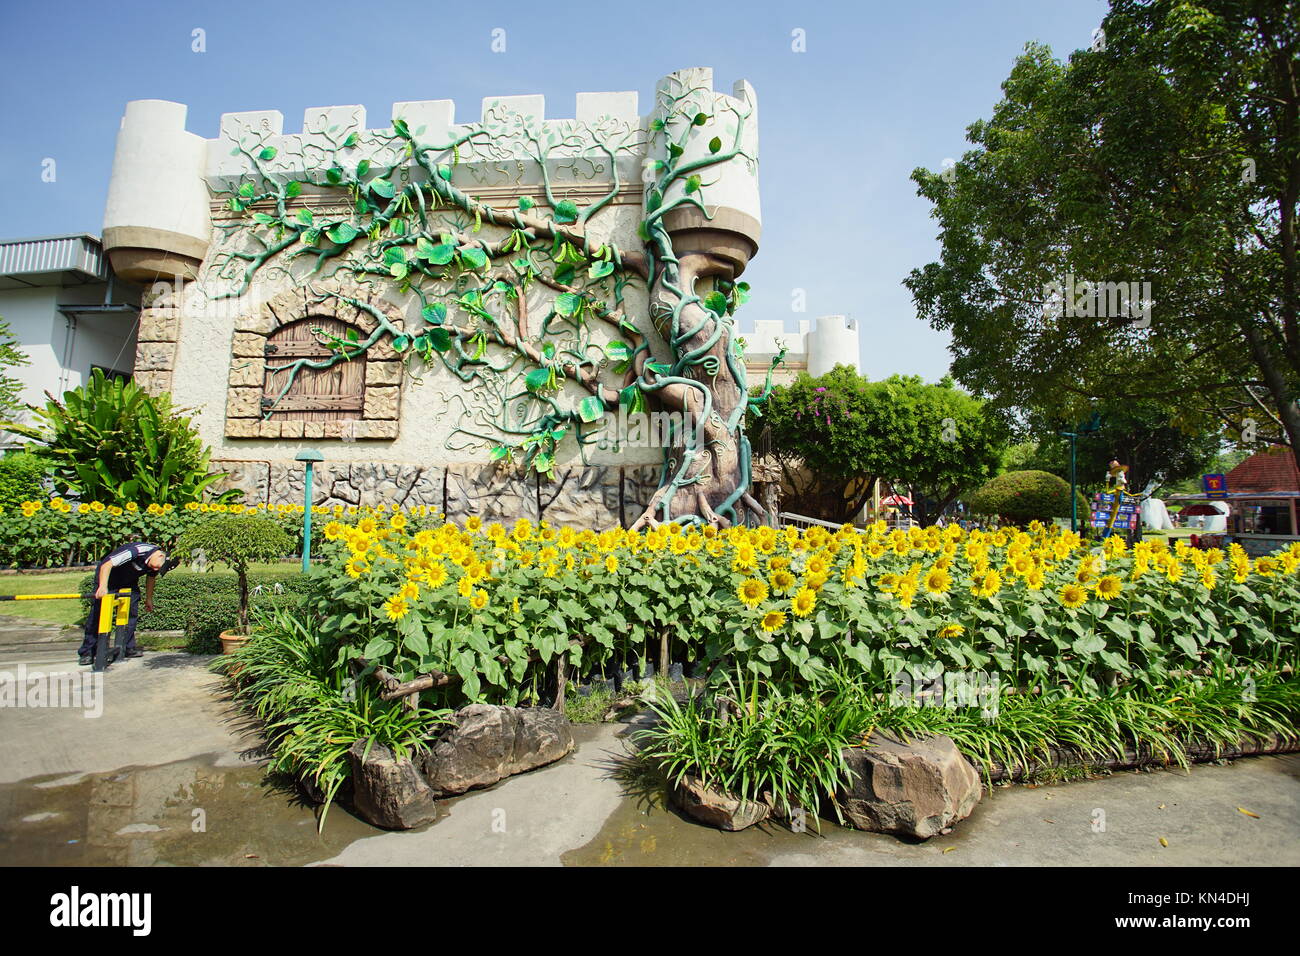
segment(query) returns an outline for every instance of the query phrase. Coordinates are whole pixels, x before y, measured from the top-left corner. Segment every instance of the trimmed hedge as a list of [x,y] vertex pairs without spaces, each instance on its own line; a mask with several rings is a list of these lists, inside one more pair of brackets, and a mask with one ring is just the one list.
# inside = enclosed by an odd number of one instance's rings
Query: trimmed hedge
[[[969,496],[966,504],[976,514],[999,516],[1005,520],[1020,523],[1036,520],[1048,522],[1057,517],[1067,518],[1071,516],[1070,487],[1068,482],[1047,471],[1010,471],[993,479]],[[1077,493],[1078,516],[1085,521],[1090,511],[1087,500],[1081,493]]]
[[[137,624],[138,630],[184,630],[186,634],[186,649],[192,653],[215,653],[220,650],[219,633],[237,626],[239,615],[239,597],[238,578],[233,572],[192,573],[177,570],[162,576],[155,587],[153,612],[140,612]],[[300,605],[307,588],[306,577],[297,570],[255,571],[249,573],[250,609],[282,607]],[[80,589],[83,594],[94,593],[94,575],[87,575]],[[83,600],[83,610],[89,615],[89,600]]]

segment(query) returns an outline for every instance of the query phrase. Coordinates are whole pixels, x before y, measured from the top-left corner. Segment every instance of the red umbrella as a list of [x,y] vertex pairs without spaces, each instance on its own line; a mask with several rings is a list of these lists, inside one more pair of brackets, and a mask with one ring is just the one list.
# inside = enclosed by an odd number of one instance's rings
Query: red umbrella
[[1185,516],[1220,516],[1223,512],[1209,504],[1197,504],[1184,507],[1179,514]]
[[881,500],[881,504],[885,505],[900,506],[912,506],[914,503],[912,499],[904,495],[894,494]]

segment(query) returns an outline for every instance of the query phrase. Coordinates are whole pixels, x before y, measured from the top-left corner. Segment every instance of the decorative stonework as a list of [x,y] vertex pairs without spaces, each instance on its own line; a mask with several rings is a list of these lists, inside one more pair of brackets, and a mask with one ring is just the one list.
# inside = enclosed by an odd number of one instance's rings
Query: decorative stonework
[[[618,525],[629,526],[641,513],[654,488],[657,466],[576,466],[558,468],[553,482],[501,465],[474,465],[422,466],[400,463],[327,461],[316,466],[313,481],[313,504],[319,506],[354,505],[410,508],[422,505],[446,513],[448,519],[462,523],[471,515],[509,525],[520,518],[544,520],[556,527],[603,529]],[[268,461],[214,460],[211,468],[230,474],[215,485],[215,490],[241,489],[245,505],[303,504],[304,476],[302,463],[281,459]]]
[[179,332],[179,310],[172,308],[145,308],[141,312],[137,334],[137,344],[133,379],[138,385],[151,395],[158,395],[172,390]]
[[[337,296],[295,286],[235,319],[227,394],[225,435],[229,438],[391,440],[397,438],[404,367],[399,356],[388,344],[380,342],[350,361],[364,362],[364,407],[358,418],[326,421],[287,420],[262,406],[269,340],[282,327],[309,318],[335,319],[354,327],[363,338],[375,330],[377,323],[372,315],[343,301]],[[383,312],[395,326],[403,327],[403,313],[366,286],[331,287],[330,292],[351,296]],[[151,344],[147,353],[143,344],[137,354],[137,367],[151,370],[166,360],[161,342]]]
[[538,503],[536,475],[529,473],[522,474],[516,469],[499,465],[449,465],[446,470],[445,511],[448,519],[459,523],[475,514],[485,521],[511,521],[523,518],[536,522],[540,517]]

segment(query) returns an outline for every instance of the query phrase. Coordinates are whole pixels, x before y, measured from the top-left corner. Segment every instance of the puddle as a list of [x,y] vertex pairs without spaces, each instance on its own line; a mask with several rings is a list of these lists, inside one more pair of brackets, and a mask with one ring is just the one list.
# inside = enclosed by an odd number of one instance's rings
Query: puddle
[[781,855],[824,851],[828,846],[861,840],[864,834],[840,828],[832,821],[822,820],[819,834],[811,817],[804,833],[793,832],[785,823],[768,821],[737,832],[726,832],[698,823],[678,812],[668,801],[666,781],[658,774],[645,770],[632,759],[620,759],[610,772],[623,789],[622,801],[589,844],[562,854],[561,861],[564,866],[762,866]]
[[36,779],[0,786],[0,864],[11,866],[137,866],[146,865],[295,866],[330,858],[355,840],[384,832],[361,822],[336,805],[330,809],[323,834],[317,834],[315,813],[290,785],[270,779],[259,766],[217,767],[214,758],[196,758],[169,764],[88,775],[74,782]]

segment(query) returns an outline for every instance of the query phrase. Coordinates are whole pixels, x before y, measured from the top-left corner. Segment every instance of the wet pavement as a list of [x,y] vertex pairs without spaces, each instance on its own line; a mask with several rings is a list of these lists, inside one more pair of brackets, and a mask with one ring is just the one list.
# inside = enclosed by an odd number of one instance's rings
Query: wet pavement
[[335,808],[327,817],[324,832],[318,834],[314,809],[302,803],[292,785],[269,779],[260,766],[218,767],[212,759],[201,758],[157,766],[86,775],[72,784],[38,779],[0,786],[0,859],[5,865],[62,866],[295,866],[329,858],[354,840],[381,832]]
[[844,829],[829,821],[800,833],[775,823],[729,834],[696,824],[665,804],[663,781],[637,767],[627,736],[639,721],[575,727],[576,752],[554,764],[440,804],[441,818],[417,831],[381,832],[334,806],[319,834],[314,809],[302,803],[294,787],[267,777],[257,729],[231,705],[205,657],[160,652],[113,666],[95,694],[73,706],[47,706],[57,675],[73,675],[95,689],[76,664],[76,644],[37,641],[0,645],[0,673],[40,674],[50,689],[43,706],[0,706],[0,865],[572,865],[820,865],[881,866],[1058,865],[1300,865],[1300,755],[1259,757],[1179,771],[1133,772],[1055,786],[995,788],[952,833],[922,843]]

